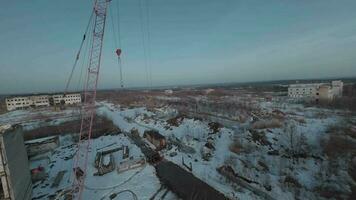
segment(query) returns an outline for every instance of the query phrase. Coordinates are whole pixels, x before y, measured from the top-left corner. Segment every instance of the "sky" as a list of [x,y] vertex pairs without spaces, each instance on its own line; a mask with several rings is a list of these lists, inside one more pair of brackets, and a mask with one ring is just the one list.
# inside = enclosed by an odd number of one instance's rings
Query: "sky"
[[[102,61],[98,87],[103,89],[120,87],[120,76],[115,53],[115,37],[118,41],[117,25],[120,24],[120,48],[122,49],[123,79],[125,87],[137,87],[237,82],[338,77],[356,77],[356,0],[348,0],[206,0],[111,0],[104,38]],[[92,9],[92,0],[63,0],[59,1],[37,0],[2,1],[0,16],[0,94],[63,91],[69,75]],[[87,61],[86,44],[74,74],[70,89],[74,90],[82,88],[79,81],[83,79]],[[116,16],[119,7],[120,21]]]

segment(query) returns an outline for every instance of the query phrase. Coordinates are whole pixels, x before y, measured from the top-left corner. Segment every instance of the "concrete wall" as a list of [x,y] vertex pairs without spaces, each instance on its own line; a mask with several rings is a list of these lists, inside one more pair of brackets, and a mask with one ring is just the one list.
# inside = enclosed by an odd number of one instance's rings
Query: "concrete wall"
[[324,85],[325,86],[321,86],[318,91],[317,99],[323,101],[329,101],[333,99],[333,94],[330,86]]
[[26,152],[27,150],[28,156],[29,157],[36,156],[36,155],[48,152],[53,150],[59,146],[59,137],[57,136],[53,136],[55,137],[50,137],[42,139],[36,142],[29,141],[25,142]]
[[1,132],[0,139],[1,152],[3,161],[2,164],[5,170],[5,177],[7,181],[9,195],[11,200],[27,200],[31,199],[32,185],[30,172],[29,168],[28,159],[24,144],[22,130],[21,126],[16,126]]

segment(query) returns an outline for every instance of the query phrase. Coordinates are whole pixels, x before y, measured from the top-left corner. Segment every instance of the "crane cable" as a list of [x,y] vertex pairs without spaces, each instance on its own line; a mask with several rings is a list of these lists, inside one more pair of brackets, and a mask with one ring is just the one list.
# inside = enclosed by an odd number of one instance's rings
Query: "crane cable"
[[68,78],[64,92],[64,97],[68,91],[69,86],[74,72],[80,56],[81,51],[83,47],[86,37],[88,31],[93,17],[93,13],[95,13],[92,11],[90,16],[89,21],[86,27],[85,32],[82,39],[79,50],[78,51],[76,55],[75,61],[72,68],[69,78]]
[[[84,82],[85,78],[84,79],[83,78],[83,71],[89,63],[90,54],[88,53],[89,51],[89,47],[92,46],[92,32],[91,30],[86,38],[90,38],[85,41],[87,41],[84,45],[84,49],[82,62],[81,64],[79,77],[77,85],[77,91],[84,91]],[[89,29],[94,26],[94,20],[92,20],[91,25],[90,23]],[[84,76],[85,77],[86,77],[87,73],[85,73]],[[83,87],[80,89],[81,85]],[[87,72],[87,70],[84,71]]]
[[[121,51],[121,41],[120,28],[120,24],[119,1],[117,1],[117,22],[118,20],[117,24],[118,30],[117,35],[116,32],[114,20],[113,13],[111,7],[109,7],[110,11],[109,13],[110,15],[112,28],[113,32],[113,36],[115,45],[115,47],[118,51],[119,48]],[[120,77],[120,87],[122,88],[124,87],[123,80],[122,71],[122,67],[121,56],[119,55],[117,55],[118,69],[119,67]]]
[[[118,3],[116,4],[117,10],[117,18],[118,24],[117,22],[118,26],[117,26],[118,28],[118,40],[119,44],[118,42],[120,48],[122,48],[121,45],[121,34],[120,19],[119,0],[115,1]],[[120,73],[120,80],[121,88],[123,88],[124,87],[122,70],[123,66],[123,65],[120,58],[119,57],[118,61]]]

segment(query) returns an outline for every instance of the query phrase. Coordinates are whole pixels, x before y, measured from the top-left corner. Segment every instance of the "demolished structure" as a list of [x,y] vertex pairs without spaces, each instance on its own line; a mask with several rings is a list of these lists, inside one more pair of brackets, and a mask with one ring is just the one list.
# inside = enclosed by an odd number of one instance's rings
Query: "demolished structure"
[[154,145],[157,150],[160,150],[166,147],[166,141],[165,137],[158,132],[159,131],[151,130],[146,130],[144,133],[143,137],[147,139],[148,141]]

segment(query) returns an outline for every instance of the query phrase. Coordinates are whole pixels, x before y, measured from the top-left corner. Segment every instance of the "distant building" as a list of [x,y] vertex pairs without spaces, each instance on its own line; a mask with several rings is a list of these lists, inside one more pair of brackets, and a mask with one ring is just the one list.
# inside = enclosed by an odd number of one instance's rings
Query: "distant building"
[[32,185],[31,177],[28,163],[28,159],[24,144],[22,130],[21,126],[2,125],[4,126],[0,126],[0,176],[1,180],[0,191],[0,199],[13,200],[27,200],[31,199]]
[[344,85],[342,81],[332,81],[332,91],[333,95],[337,97],[341,97],[343,94],[343,87]]
[[30,96],[20,97],[6,98],[6,102],[7,110],[11,110],[27,108],[32,106],[34,107],[49,106],[49,102],[48,97],[47,95],[41,95],[37,96]]
[[53,100],[53,104],[56,105],[61,104],[62,100],[63,102],[64,100],[65,104],[69,104],[69,105],[81,103],[81,94],[77,93],[73,94],[67,94],[64,96],[63,94],[59,94],[53,95],[51,97]]
[[45,107],[47,106],[60,104],[62,100],[67,104],[76,104],[81,103],[81,94],[77,93],[75,94],[68,94],[64,96],[63,94],[49,95],[40,95],[26,96],[16,97],[6,98],[5,102],[7,107],[8,112],[9,111],[19,109],[23,109],[31,107]]
[[168,95],[173,94],[173,90],[168,89],[170,90],[165,90],[164,93]]
[[215,91],[215,89],[212,89],[210,88],[205,90],[205,94],[209,94]]
[[332,100],[337,97],[341,97],[343,93],[343,82],[341,81],[332,81],[332,84],[322,83],[298,84],[291,84],[288,89],[288,96],[292,98],[299,99],[305,99],[318,101],[321,100]]
[[322,84],[318,83],[316,84],[293,84],[289,86],[288,91],[288,96],[294,98],[312,98],[316,96],[319,88]]

